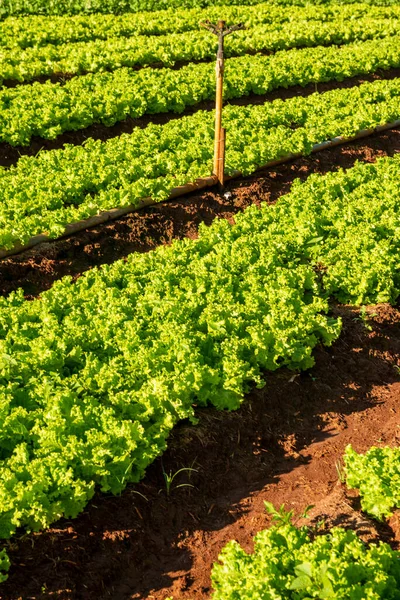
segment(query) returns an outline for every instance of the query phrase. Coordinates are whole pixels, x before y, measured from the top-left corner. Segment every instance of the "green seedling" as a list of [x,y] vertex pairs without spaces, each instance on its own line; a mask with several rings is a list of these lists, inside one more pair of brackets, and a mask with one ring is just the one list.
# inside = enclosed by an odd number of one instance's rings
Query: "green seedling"
[[193,488],[194,486],[190,483],[187,482],[176,485],[173,486],[173,482],[178,475],[183,472],[187,472],[191,474],[191,472],[197,472],[197,470],[191,467],[185,467],[180,469],[173,474],[170,471],[169,475],[163,468],[163,473],[166,489],[167,496],[170,496],[172,489],[177,489],[183,487],[189,487]]
[[367,309],[365,305],[364,304],[359,311],[359,315],[358,317],[354,317],[353,321],[357,321],[357,320],[362,322],[366,330],[371,331],[373,330],[373,327],[370,325],[369,320],[377,316],[377,312],[369,313],[368,314]]
[[[264,505],[266,510],[272,517],[272,522],[280,526],[284,525],[288,525],[292,524],[294,516],[294,510],[286,511],[283,503],[278,510],[271,502],[264,501]],[[302,513],[297,517],[296,522],[301,519],[308,518],[308,513],[313,507],[313,505],[308,505]]]

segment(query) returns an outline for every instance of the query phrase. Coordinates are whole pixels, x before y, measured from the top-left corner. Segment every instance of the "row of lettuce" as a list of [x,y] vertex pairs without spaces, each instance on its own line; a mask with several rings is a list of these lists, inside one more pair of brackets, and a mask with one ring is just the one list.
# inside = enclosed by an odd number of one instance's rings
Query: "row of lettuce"
[[[173,187],[210,175],[212,164],[214,113],[199,111],[193,115],[174,120],[164,125],[151,125],[103,142],[99,140],[89,140],[82,146],[69,145],[59,150],[41,152],[35,157],[21,157],[15,166],[8,169],[0,169],[0,181],[2,200],[0,207],[0,249],[8,250],[38,234],[47,233],[50,238],[61,236],[67,225],[107,210],[137,204],[141,198],[151,197],[156,201],[165,200]],[[351,137],[361,130],[395,121],[400,116],[400,79],[362,84],[357,87],[312,94],[307,97],[295,97],[285,101],[279,99],[259,106],[226,106],[224,116],[224,123],[228,130],[226,165],[227,174],[238,170],[247,175],[272,160],[296,153],[309,154],[315,144],[341,135]]]
[[[15,145],[29,145],[33,135],[53,140],[65,131],[82,129],[99,122],[109,127],[129,117],[136,118],[149,114],[172,112],[179,113],[204,101],[213,100],[215,93],[215,71],[213,63],[200,64],[190,64],[178,70],[145,68],[141,70],[124,67],[111,72],[89,74],[72,79],[64,84],[47,82],[0,89],[0,140]],[[374,73],[380,69],[388,69],[400,66],[400,35],[395,35],[386,38],[349,44],[342,46],[306,48],[278,52],[272,56],[248,55],[226,60],[225,100],[239,98],[251,94],[261,95],[283,87],[333,81],[341,81],[348,77]]]
[[[172,67],[177,63],[210,60],[216,56],[216,37],[207,31],[192,31],[184,33],[173,33],[162,36],[136,36],[132,38],[120,37],[88,42],[77,42],[60,45],[50,45],[22,50],[15,48],[3,49],[0,67],[0,85],[5,81],[27,82],[36,78],[61,74],[76,75],[104,71],[110,71],[123,67],[142,67],[151,65]],[[225,56],[230,57],[260,52],[268,53],[300,47],[309,47],[347,44],[356,41],[385,38],[398,34],[399,28],[399,19],[372,19],[368,16],[350,20],[346,17],[340,16],[328,22],[314,21],[291,22],[271,25],[258,24],[230,37],[225,50]]]
[[[182,240],[144,255],[130,255],[127,259],[86,273],[74,283],[66,277],[34,301],[25,301],[22,291],[0,300],[0,538],[9,538],[20,526],[36,531],[63,516],[75,517],[98,489],[118,493],[130,482],[138,482],[148,465],[165,449],[168,435],[179,419],[194,419],[196,407],[211,405],[219,409],[237,409],[250,385],[264,386],[263,371],[286,367],[305,370],[313,365],[312,349],[319,343],[331,344],[340,334],[341,321],[329,315],[328,298],[354,304],[395,301],[400,291],[400,216],[397,205],[400,192],[400,155],[370,164],[358,164],[350,170],[310,177],[305,183],[295,182],[290,193],[273,206],[251,207],[238,216],[234,225],[219,219],[209,227],[202,226],[198,240]],[[394,457],[394,469],[399,469],[399,454]],[[355,465],[352,484],[361,469]]]
[[[272,527],[257,534],[254,539],[254,551],[248,554],[236,541],[232,541],[224,547],[219,557],[220,562],[213,566],[212,581],[215,592],[212,596],[213,600],[258,600],[262,598],[269,600],[291,599],[295,600],[317,598],[344,600],[364,599],[373,600],[398,600],[400,596],[400,553],[392,550],[387,543],[367,545],[361,541],[353,531],[335,527],[327,534],[319,535],[307,526],[295,527],[291,521],[292,514],[274,510],[266,503],[267,510],[273,513],[276,522]],[[400,448],[374,447],[363,455],[357,454],[350,445],[345,452],[345,466],[347,485],[360,490],[362,510],[379,519],[390,516],[394,508],[400,508]]]
[[[188,8],[198,8],[210,6],[215,4],[215,0],[3,0],[0,6],[0,18],[5,18],[9,16],[34,15],[67,15],[100,13],[119,14],[128,12],[132,13],[146,11],[150,12],[155,11]],[[232,4],[251,5],[257,5],[260,0],[216,0],[219,6]],[[288,5],[297,4],[303,5],[308,2],[303,0],[276,0],[276,4]],[[392,4],[391,0],[387,0],[388,4]]]
[[[0,23],[0,47],[25,49],[49,45],[61,45],[76,42],[85,42],[143,35],[156,36],[194,31],[199,31],[199,22],[209,19],[214,22],[221,18],[221,7],[211,6],[204,9],[200,8],[185,10],[157,11],[151,14],[143,13],[117,15],[97,14],[67,17],[47,17],[35,16],[16,18],[10,17]],[[340,17],[351,20],[368,17],[372,19],[399,19],[400,7],[396,5],[384,7],[361,3],[346,6],[334,4],[303,6],[293,7],[289,10],[283,6],[267,3],[263,3],[255,6],[235,5],[224,6],[223,17],[229,23],[244,22],[248,28],[258,25],[269,25],[274,26],[296,22],[308,23],[316,21],[326,23]]]
[[[220,6],[224,11],[226,6],[235,5],[257,5],[260,0],[137,0],[3,0],[0,6],[0,20],[9,16],[34,15],[72,15],[101,13],[120,14],[128,12],[139,12],[143,11],[150,12],[162,10],[168,10],[202,8],[215,5]],[[273,0],[272,4],[290,7],[294,6],[323,5],[337,4],[342,5],[357,3],[357,0]],[[397,4],[397,0],[374,0],[371,4],[389,6]]]

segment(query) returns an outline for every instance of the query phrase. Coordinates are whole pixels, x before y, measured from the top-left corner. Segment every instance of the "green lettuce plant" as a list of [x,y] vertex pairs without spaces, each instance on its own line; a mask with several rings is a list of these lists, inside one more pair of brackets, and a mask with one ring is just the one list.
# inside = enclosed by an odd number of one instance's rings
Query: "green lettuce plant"
[[[3,0],[0,6],[0,19],[12,15],[23,15],[30,14],[49,15],[107,13],[118,14],[128,12],[170,10],[174,10],[183,8],[204,7],[212,6],[216,4],[223,7],[233,5],[257,5],[260,0],[213,0]],[[355,3],[355,0],[313,0],[274,0],[273,4],[287,7],[291,10],[293,6],[324,5],[338,4],[343,5]],[[389,6],[396,4],[398,0],[377,0],[381,6]]]
[[231,541],[223,549],[219,557],[220,563],[214,564],[212,572],[213,600],[310,600],[314,598],[321,600],[398,600],[400,596],[400,555],[384,543],[368,546],[361,541],[354,532],[335,527],[329,533],[312,537],[306,526],[298,528],[291,524],[273,526],[257,534],[254,539],[254,552],[246,553],[237,542]]
[[400,507],[400,447],[372,447],[364,454],[358,453],[348,444],[344,456],[346,480],[348,487],[358,489],[360,493],[362,511],[380,520],[391,516],[393,510]]
[[[144,197],[150,196],[159,201],[167,198],[171,188],[210,174],[212,162],[214,113],[203,111],[163,125],[150,125],[144,130],[137,128],[131,134],[113,138],[105,142],[89,140],[82,146],[68,145],[61,150],[40,153],[35,157],[22,157],[14,168],[0,170],[0,180],[2,199],[0,206],[0,249],[10,249],[18,243],[26,243],[33,235],[45,233],[50,237],[57,237],[63,233],[67,225],[106,210],[136,204]],[[239,170],[247,174],[269,161],[293,153],[308,154],[315,143],[322,142],[338,135],[352,136],[362,129],[372,127],[397,119],[400,113],[400,79],[389,81],[379,81],[348,89],[333,90],[325,93],[276,101],[259,106],[226,106],[224,114],[224,124],[232,133],[228,139],[226,159],[227,173]]]
[[[221,8],[217,5],[203,8],[180,9],[175,7],[171,9],[148,12],[118,14],[91,14],[68,16],[30,16],[0,20],[0,46],[7,48],[19,48],[23,49],[44,46],[50,44],[59,45],[71,42],[86,42],[111,38],[141,36],[155,36],[192,31],[199,31],[199,22],[209,18],[213,22],[221,17]],[[400,15],[400,8],[394,4],[389,6],[374,6],[367,3],[358,3],[345,5],[334,3],[330,4],[294,6],[289,10],[283,5],[263,2],[252,6],[243,3],[224,5],[224,19],[229,22],[244,22],[248,28],[263,24],[275,25],[292,22],[304,25],[313,21],[326,23],[338,18],[355,20],[367,17],[374,19],[397,19]]]
[[[119,37],[57,45],[49,45],[25,49],[12,48],[3,50],[0,66],[0,84],[6,80],[27,82],[39,77],[64,73],[80,75],[85,73],[114,70],[123,66],[130,67],[156,65],[172,66],[181,61],[212,60],[215,56],[215,44],[212,34],[195,31],[189,31],[182,33],[172,33],[162,36],[147,36]],[[257,52],[273,52],[299,47],[342,45],[357,41],[391,37],[399,32],[399,19],[373,19],[369,16],[351,19],[341,16],[328,22],[310,21],[279,23],[275,26],[268,24],[259,24],[235,34],[226,46],[225,55],[231,57]]]
[[[63,132],[82,129],[96,123],[110,126],[129,117],[137,118],[147,114],[155,114],[169,112],[182,113],[186,108],[197,105],[205,100],[213,100],[215,95],[215,83],[214,62],[187,65],[178,70],[145,68],[138,71],[128,67],[121,67],[112,72],[91,73],[73,78],[65,83],[45,82],[0,89],[0,140],[15,146],[29,144],[33,135],[53,140]],[[239,98],[251,94],[261,95],[282,87],[332,81],[341,81],[347,77],[373,73],[380,69],[400,67],[400,52],[399,35],[393,35],[386,38],[346,44],[340,47],[334,46],[284,50],[270,56],[248,55],[226,59],[225,99]]]
[[[233,225],[222,219],[200,228],[198,240],[184,239],[146,254],[131,254],[128,259],[88,271],[74,283],[67,276],[34,301],[26,301],[20,291],[0,300],[0,538],[9,538],[19,526],[38,531],[62,516],[75,517],[97,490],[119,493],[128,483],[139,481],[148,465],[165,449],[169,433],[180,419],[194,419],[196,407],[211,406],[223,411],[237,409],[251,386],[264,386],[263,372],[280,368],[307,369],[314,364],[312,353],[318,343],[330,344],[339,336],[341,323],[329,315],[329,297],[354,305],[396,300],[400,290],[398,259],[400,248],[400,217],[398,207],[400,188],[400,154],[371,164],[358,164],[347,171],[310,176],[305,183],[295,182],[290,193],[271,206],[251,207],[236,216]],[[381,554],[371,555],[378,566]],[[374,586],[369,598],[377,598]],[[344,538],[352,549],[352,539]]]

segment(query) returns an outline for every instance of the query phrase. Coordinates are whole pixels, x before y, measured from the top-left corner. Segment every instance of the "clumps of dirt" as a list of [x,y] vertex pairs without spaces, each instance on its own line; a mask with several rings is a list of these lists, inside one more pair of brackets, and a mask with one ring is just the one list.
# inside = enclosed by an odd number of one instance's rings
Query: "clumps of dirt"
[[359,508],[356,495],[351,491],[347,490],[345,486],[338,480],[331,493],[319,501],[307,512],[307,518],[300,519],[297,523],[299,525],[307,525],[318,534],[328,533],[333,527],[338,526],[356,531],[358,536],[366,543],[377,543],[385,538],[389,541],[392,541],[393,537],[389,532],[388,526],[384,526],[361,512]]
[[392,534],[393,537],[396,541],[399,548],[400,546],[400,510],[396,510],[393,515],[392,515],[388,521],[388,526],[390,527]]

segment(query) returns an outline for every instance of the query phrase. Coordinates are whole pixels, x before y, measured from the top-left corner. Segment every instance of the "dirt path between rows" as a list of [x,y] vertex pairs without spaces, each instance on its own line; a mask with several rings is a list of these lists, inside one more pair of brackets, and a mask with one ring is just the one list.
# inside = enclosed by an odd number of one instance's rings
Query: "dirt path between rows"
[[[372,330],[367,329],[356,311],[348,307],[331,307],[335,315],[343,317],[343,333],[332,348],[318,347],[315,352],[316,367],[300,375],[283,369],[266,375],[267,387],[248,394],[240,410],[229,414],[211,409],[198,411],[199,425],[182,424],[173,431],[168,451],[149,468],[143,483],[128,488],[120,497],[98,495],[79,518],[72,521],[63,520],[44,533],[17,536],[10,542],[9,552],[12,563],[9,580],[0,586],[0,599],[117,600],[164,599],[173,594],[174,600],[197,600],[210,598],[210,568],[227,541],[235,537],[247,550],[255,533],[269,524],[263,500],[301,512],[308,504],[316,504],[311,514],[315,521],[324,516],[327,526],[340,523],[355,528],[367,540],[382,539],[400,547],[399,520],[377,526],[360,513],[356,493],[346,491],[337,480],[344,448],[350,441],[359,452],[374,444],[400,444],[400,309],[384,305],[370,309]],[[0,262],[0,289],[4,295],[22,284],[27,293],[35,295],[51,286],[52,282],[67,273],[76,277],[91,266],[111,262],[134,251],[145,251],[184,235],[195,238],[199,222],[211,223],[215,217],[230,218],[253,202],[272,201],[289,190],[293,178],[353,165],[356,159],[369,161],[400,151],[400,131],[396,130],[308,157],[252,177],[229,183],[226,197],[210,191],[135,213],[118,221]],[[163,471],[173,474],[182,467],[194,467],[197,472],[181,472],[173,483],[189,483],[195,487],[175,487],[167,494]]]
[[[386,523],[378,527],[359,512],[357,497],[338,483],[338,470],[344,449],[349,442],[360,452],[375,444],[400,444],[400,378],[396,367],[400,367],[400,311],[385,304],[368,310],[376,315],[371,321],[372,331],[367,330],[356,311],[343,307],[334,308],[334,313],[344,320],[343,334],[332,348],[317,347],[315,367],[302,375],[283,370],[267,374],[266,388],[249,393],[240,411],[228,413],[207,409],[198,412],[199,424],[195,426],[183,423],[173,431],[168,451],[150,467],[143,483],[128,488],[120,497],[96,496],[83,514],[73,521],[63,520],[46,532],[14,538],[10,546],[11,569],[9,580],[1,586],[1,599],[6,600],[56,598],[60,600],[152,599],[163,600],[171,595],[177,600],[197,600],[210,598],[210,570],[222,547],[233,537],[250,551],[253,535],[269,524],[263,505],[264,499],[294,509],[299,514],[308,504],[316,504],[311,516],[326,519],[326,528],[333,524],[355,528],[367,540],[382,539],[400,547],[400,533]],[[182,467],[194,467],[198,472],[180,474],[174,483],[190,483],[195,487],[173,487],[167,495],[163,472],[174,473]]]

